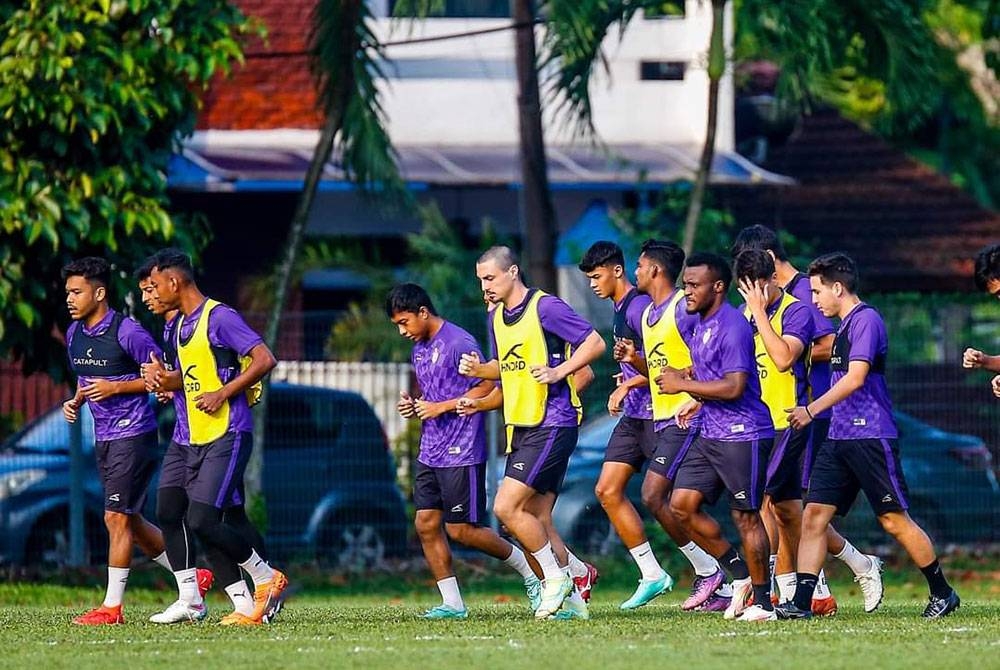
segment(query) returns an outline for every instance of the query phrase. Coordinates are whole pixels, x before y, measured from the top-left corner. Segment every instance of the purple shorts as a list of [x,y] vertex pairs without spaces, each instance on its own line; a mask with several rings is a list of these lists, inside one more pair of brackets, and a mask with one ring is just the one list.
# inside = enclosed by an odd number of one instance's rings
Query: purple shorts
[[432,467],[417,461],[413,495],[416,510],[442,510],[445,523],[467,523],[477,525],[484,523],[486,503],[486,463],[454,467]]
[[231,432],[206,445],[192,446],[186,450],[187,480],[185,487],[188,497],[192,501],[223,509],[243,503],[242,497],[244,473],[252,451],[253,441],[251,432]]
[[104,510],[125,514],[133,514],[140,513],[145,502],[148,488],[157,466],[158,437],[156,430],[138,435],[120,439],[95,441],[95,457],[104,495]]
[[565,475],[569,459],[576,446],[578,431],[577,426],[562,427],[514,428],[511,444],[512,451],[508,454],[505,469],[505,476],[521,482],[542,494],[553,492],[558,493]]
[[710,505],[716,502],[724,489],[730,493],[730,506],[732,510],[750,511],[759,510],[763,499],[768,459],[773,441],[771,437],[750,441],[729,442],[697,437],[679,468],[674,484],[674,490],[685,489],[699,491]]
[[858,439],[854,440],[828,440],[821,445],[816,457],[805,502],[836,506],[837,515],[845,516],[853,504],[859,491],[863,491],[876,515],[909,509],[908,490],[899,459],[898,446],[895,439]]

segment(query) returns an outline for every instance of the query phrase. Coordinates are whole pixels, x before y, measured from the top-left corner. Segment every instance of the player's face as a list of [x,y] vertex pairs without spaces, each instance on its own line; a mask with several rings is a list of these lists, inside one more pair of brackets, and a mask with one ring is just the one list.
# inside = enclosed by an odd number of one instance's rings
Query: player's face
[[839,315],[840,301],[840,297],[835,289],[840,285],[836,282],[832,285],[825,284],[819,276],[814,275],[810,277],[810,286],[812,294],[813,302],[824,316],[833,317]]
[[724,288],[723,281],[714,279],[713,274],[708,266],[695,266],[686,268],[683,275],[683,286],[686,304],[686,310],[689,314],[706,313],[715,303],[719,294],[723,292]]
[[97,309],[106,296],[106,290],[104,286],[92,282],[81,276],[73,276],[67,278],[65,283],[66,303],[70,317],[75,320],[85,320]]
[[163,305],[154,295],[150,279],[146,278],[139,282],[139,287],[143,304],[148,308],[150,312],[157,316],[161,315],[167,311]]
[[407,311],[394,313],[390,320],[396,325],[401,336],[412,341],[417,342],[425,340],[427,333],[427,326],[429,322],[429,312],[423,307],[417,312]]
[[150,273],[149,282],[152,298],[156,300],[162,307],[164,311],[179,309],[180,299],[177,276],[169,269],[160,272],[159,268],[154,268]]
[[604,299],[613,297],[618,280],[623,274],[623,268],[619,265],[612,266],[600,266],[586,274],[591,289],[598,298]]
[[659,267],[643,254],[641,254],[638,259],[635,272],[636,282],[636,286],[640,292],[648,293],[653,279]]
[[495,304],[503,302],[510,296],[514,288],[517,274],[517,266],[513,265],[505,271],[493,260],[488,260],[483,263],[478,263],[476,267],[477,276],[481,283],[481,289],[489,302]]

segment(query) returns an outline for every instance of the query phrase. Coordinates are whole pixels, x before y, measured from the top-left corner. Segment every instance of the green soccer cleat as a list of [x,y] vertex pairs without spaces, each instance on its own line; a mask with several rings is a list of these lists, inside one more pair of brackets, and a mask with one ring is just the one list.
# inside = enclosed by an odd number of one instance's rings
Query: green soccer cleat
[[574,619],[583,620],[589,620],[590,618],[588,606],[582,599],[578,602],[571,598],[567,598],[563,603],[561,608],[553,615],[548,619],[561,620],[570,620]]
[[464,608],[460,610],[444,604],[441,604],[423,613],[422,618],[435,620],[450,619],[462,620],[467,619],[468,611]]
[[542,582],[536,577],[532,576],[524,579],[524,586],[530,605],[532,613],[540,607],[542,596]]
[[668,573],[664,573],[661,578],[650,580],[640,579],[636,590],[632,596],[620,605],[620,610],[634,610],[647,604],[655,598],[672,590],[674,584],[674,580]]

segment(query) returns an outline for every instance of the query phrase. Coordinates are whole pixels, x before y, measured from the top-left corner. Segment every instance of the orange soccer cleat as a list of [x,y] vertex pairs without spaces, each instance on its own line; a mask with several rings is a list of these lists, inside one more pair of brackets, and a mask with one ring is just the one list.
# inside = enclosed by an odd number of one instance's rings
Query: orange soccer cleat
[[254,596],[255,608],[252,618],[259,623],[270,623],[281,608],[282,604],[282,595],[289,584],[286,575],[278,570],[274,570],[274,575],[270,581],[256,587]]
[[122,611],[121,605],[113,607],[107,607],[102,605],[74,618],[71,622],[77,625],[97,626],[98,625],[111,625],[124,624],[125,622]]

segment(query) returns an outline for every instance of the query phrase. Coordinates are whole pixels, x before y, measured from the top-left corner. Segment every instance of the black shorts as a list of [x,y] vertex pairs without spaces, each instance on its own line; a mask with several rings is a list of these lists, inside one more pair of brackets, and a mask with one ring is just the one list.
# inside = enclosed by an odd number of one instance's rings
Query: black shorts
[[802,471],[802,490],[807,492],[815,459],[820,446],[826,441],[830,426],[830,418],[821,418],[813,421],[810,425],[813,429],[811,440],[807,444],[803,458]]
[[188,471],[188,478],[185,487],[189,500],[222,509],[242,504],[244,473],[252,451],[253,437],[251,432],[231,432],[206,445],[192,445],[186,452],[186,460]]
[[907,487],[899,459],[898,446],[895,439],[857,439],[853,440],[827,440],[819,448],[811,476],[810,486],[804,502],[836,506],[837,515],[845,516],[853,504],[859,491],[863,491],[876,515],[907,510],[909,506]]
[[416,510],[442,510],[445,523],[465,523],[480,525],[484,522],[486,503],[486,463],[455,467],[432,467],[417,461],[413,495]]
[[645,463],[653,457],[656,444],[656,435],[653,421],[625,416],[621,418],[613,430],[607,446],[604,462],[615,462],[627,464],[637,472],[641,471]]
[[193,447],[170,441],[162,460],[158,488],[185,488],[188,480],[187,452]]
[[801,500],[803,496],[803,472],[806,452],[811,449],[813,430],[812,423],[804,429],[797,431],[790,428],[778,431],[768,465],[765,491],[775,503],[793,500]]
[[156,430],[135,436],[119,439],[95,441],[95,458],[104,494],[104,510],[126,514],[140,513],[145,502],[148,488],[156,469],[157,461],[158,438]]
[[750,441],[729,442],[710,439],[698,436],[678,469],[673,490],[686,489],[700,492],[709,504],[715,504],[724,489],[730,491],[730,509],[748,511],[759,510],[763,498],[768,459],[773,441],[771,437]]
[[682,463],[698,435],[698,429],[694,428],[685,430],[680,428],[673,423],[656,432],[656,447],[649,464],[648,471],[653,472],[673,482]]
[[511,452],[507,456],[505,476],[521,482],[542,494],[553,492],[558,493],[565,475],[569,459],[576,445],[578,433],[578,427],[562,427],[514,428],[511,441]]

